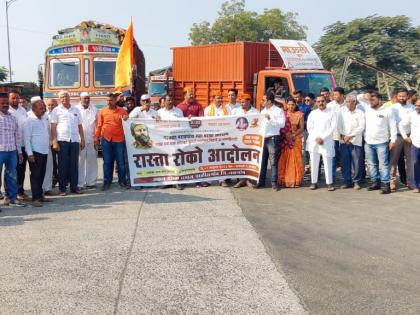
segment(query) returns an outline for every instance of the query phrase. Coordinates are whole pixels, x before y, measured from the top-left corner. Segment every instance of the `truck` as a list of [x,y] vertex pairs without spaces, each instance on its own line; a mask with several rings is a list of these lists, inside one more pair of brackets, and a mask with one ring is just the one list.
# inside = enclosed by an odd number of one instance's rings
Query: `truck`
[[[66,90],[70,93],[72,104],[78,103],[81,92],[88,92],[91,97],[91,103],[100,108],[106,105],[106,95],[115,91],[115,71],[116,61],[120,47],[125,34],[125,30],[108,24],[87,21],[81,23],[75,27],[59,30],[57,35],[53,36],[52,46],[48,47],[45,53],[45,64],[39,69],[40,81],[43,87],[43,99],[56,98],[59,90]],[[138,100],[146,90],[145,61],[143,53],[134,40],[134,54],[135,64],[133,72],[132,92]]]
[[279,82],[283,89],[282,97],[289,97],[296,89],[308,93],[319,94],[321,88],[325,87],[331,89],[336,86],[334,77],[331,71],[324,69],[320,59],[311,46],[304,41],[271,39],[268,43],[242,41],[238,42],[173,48],[173,92],[175,99],[178,103],[183,101],[183,92],[186,87],[194,89],[197,101],[206,106],[212,102],[212,95],[216,92],[221,93],[225,102],[227,102],[228,89],[234,88],[238,90],[239,94],[246,93],[252,95],[254,107],[260,108],[263,95],[268,90],[274,88],[274,83]]
[[164,68],[154,70],[149,72],[148,89],[148,93],[151,97],[151,105],[157,108],[160,106],[159,102],[160,98],[161,98],[172,92],[173,88],[173,83],[172,68],[173,67],[169,66]]

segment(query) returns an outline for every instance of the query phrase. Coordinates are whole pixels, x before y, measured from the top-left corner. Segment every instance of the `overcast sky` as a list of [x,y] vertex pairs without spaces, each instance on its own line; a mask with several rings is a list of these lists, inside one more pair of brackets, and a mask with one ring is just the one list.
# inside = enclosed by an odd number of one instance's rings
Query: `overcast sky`
[[[9,18],[13,77],[14,81],[37,81],[36,73],[38,65],[44,62],[44,54],[47,47],[51,45],[51,37],[60,29],[72,27],[85,20],[92,20],[107,23],[126,28],[131,14],[133,16],[135,36],[140,47],[145,54],[147,71],[166,66],[171,64],[171,51],[169,47],[189,45],[188,34],[193,23],[207,20],[211,22],[217,17],[217,13],[223,0],[183,0],[171,1],[155,0],[151,1],[139,0],[135,1],[123,0],[114,1],[108,0],[18,0],[9,7]],[[416,25],[420,24],[420,0],[410,0],[389,1],[381,0],[354,0],[350,1],[324,0],[313,1],[307,0],[282,1],[268,0],[246,0],[246,9],[261,12],[266,8],[273,8],[277,7],[284,11],[298,12],[298,22],[308,27],[307,34],[308,41],[312,44],[317,41],[323,33],[323,28],[339,20],[345,22],[375,14],[385,16],[408,15]],[[2,0],[0,8],[0,65],[8,68],[7,49],[6,22],[4,4]]]

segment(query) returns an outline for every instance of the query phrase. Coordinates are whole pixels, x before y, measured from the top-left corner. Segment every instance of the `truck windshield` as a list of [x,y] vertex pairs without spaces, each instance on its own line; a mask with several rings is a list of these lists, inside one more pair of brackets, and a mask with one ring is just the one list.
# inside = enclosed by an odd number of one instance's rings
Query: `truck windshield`
[[297,74],[292,74],[292,78],[295,90],[302,90],[305,94],[309,93],[313,93],[315,95],[319,94],[321,88],[326,87],[331,90],[332,86],[331,76],[327,73],[301,73]]
[[94,87],[105,87],[114,86],[115,82],[115,74],[116,58],[101,58],[97,57],[99,58],[94,58]]
[[148,87],[148,91],[151,96],[162,96],[166,95],[166,84],[162,82],[151,82]]
[[52,88],[76,88],[80,87],[80,62],[78,58],[66,58],[60,59],[56,58],[51,60],[50,59],[49,74],[49,86]]

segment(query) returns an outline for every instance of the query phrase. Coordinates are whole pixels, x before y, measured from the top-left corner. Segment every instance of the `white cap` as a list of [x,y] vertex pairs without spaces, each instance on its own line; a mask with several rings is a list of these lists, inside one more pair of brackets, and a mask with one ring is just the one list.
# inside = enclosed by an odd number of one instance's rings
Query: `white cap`
[[149,94],[144,94],[141,96],[141,100],[149,100],[151,98]]
[[88,92],[83,92],[80,94],[80,98],[89,97],[90,96]]
[[38,101],[42,101],[41,97],[39,96],[35,96],[30,99],[31,104],[33,104],[37,102]]

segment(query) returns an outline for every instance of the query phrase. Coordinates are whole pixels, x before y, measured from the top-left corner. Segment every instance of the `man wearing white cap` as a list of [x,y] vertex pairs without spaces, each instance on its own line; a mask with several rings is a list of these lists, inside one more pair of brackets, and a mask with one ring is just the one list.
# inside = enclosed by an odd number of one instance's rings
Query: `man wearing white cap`
[[151,108],[151,99],[150,95],[144,93],[141,97],[141,105],[142,106],[134,108],[131,112],[130,111],[129,118],[145,118],[156,119],[157,116],[158,118],[158,112]]
[[31,100],[32,110],[23,126],[23,130],[24,142],[28,158],[30,170],[30,178],[32,194],[32,205],[35,207],[42,207],[42,202],[47,201],[43,196],[42,184],[45,176],[48,153],[50,146],[50,141],[49,132],[48,120],[44,118],[45,109],[43,101],[40,97],[33,97]]
[[84,149],[80,151],[79,155],[78,188],[83,189],[86,185],[86,188],[95,188],[98,175],[97,152],[94,143],[94,135],[96,128],[98,112],[95,106],[90,103],[90,98],[89,93],[85,92],[80,94],[80,103],[76,107],[80,110],[85,139],[85,145]]

